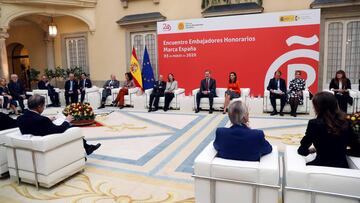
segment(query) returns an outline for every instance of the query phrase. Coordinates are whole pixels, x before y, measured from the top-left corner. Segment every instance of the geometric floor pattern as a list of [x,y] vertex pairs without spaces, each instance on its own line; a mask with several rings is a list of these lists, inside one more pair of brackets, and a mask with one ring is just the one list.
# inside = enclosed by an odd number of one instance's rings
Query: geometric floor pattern
[[[0,179],[0,202],[141,202],[145,203],[158,202],[195,202],[194,197],[193,181],[191,177],[194,159],[214,138],[214,133],[217,127],[230,126],[227,116],[217,112],[213,114],[199,113],[183,113],[175,111],[165,112],[154,112],[150,113],[126,109],[121,110],[109,108],[97,112],[97,121],[103,126],[83,128],[83,132],[87,140],[92,143],[102,142],[102,147],[87,159],[85,172],[76,175],[50,189],[41,188],[38,192],[32,185],[22,184],[18,186],[15,182],[9,179]],[[266,115],[250,116],[250,127],[264,130],[267,138],[273,145],[277,145],[281,152],[286,144],[298,144],[305,131],[309,117],[270,117]],[[56,114],[54,110],[48,110],[47,115]]]

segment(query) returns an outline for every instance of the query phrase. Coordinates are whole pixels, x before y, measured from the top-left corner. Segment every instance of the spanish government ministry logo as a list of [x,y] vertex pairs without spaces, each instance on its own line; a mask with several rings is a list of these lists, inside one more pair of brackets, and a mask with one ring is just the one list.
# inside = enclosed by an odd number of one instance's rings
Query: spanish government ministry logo
[[178,22],[178,30],[184,30],[185,29],[185,25],[184,22],[180,22],[179,24]]

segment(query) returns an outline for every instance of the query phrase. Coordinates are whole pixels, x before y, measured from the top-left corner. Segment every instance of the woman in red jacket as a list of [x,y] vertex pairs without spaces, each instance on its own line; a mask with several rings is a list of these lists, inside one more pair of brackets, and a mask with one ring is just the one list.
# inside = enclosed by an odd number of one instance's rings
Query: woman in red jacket
[[237,81],[237,76],[235,72],[231,72],[229,76],[229,83],[227,89],[226,93],[225,91],[225,96],[224,109],[223,114],[226,114],[226,110],[231,100],[235,98],[239,98],[240,96],[240,84],[238,80]]

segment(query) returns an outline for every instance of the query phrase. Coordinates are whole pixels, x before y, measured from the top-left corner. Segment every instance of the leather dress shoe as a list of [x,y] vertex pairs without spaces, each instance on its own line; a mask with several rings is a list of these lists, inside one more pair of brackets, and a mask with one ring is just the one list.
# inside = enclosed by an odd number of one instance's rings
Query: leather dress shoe
[[89,145],[89,146],[86,150],[86,154],[89,155],[91,154],[101,146],[101,143],[99,143],[95,145]]

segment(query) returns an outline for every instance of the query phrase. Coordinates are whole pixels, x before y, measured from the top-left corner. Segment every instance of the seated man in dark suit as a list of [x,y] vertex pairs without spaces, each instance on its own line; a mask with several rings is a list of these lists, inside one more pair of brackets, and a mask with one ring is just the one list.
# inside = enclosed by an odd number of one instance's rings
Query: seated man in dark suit
[[198,113],[200,108],[200,101],[202,97],[208,97],[209,99],[209,106],[210,104],[209,114],[212,114],[213,110],[213,98],[216,97],[216,80],[212,78],[211,79],[211,74],[210,70],[206,70],[205,73],[205,79],[201,80],[200,87],[199,91],[196,96],[196,104],[197,106],[195,110],[195,113]]
[[38,83],[38,89],[44,90],[48,90],[48,94],[52,103],[51,107],[52,106],[57,107],[60,107],[59,96],[59,95],[55,90],[54,88],[50,83],[47,76],[45,75],[43,75],[41,80]]
[[[158,110],[159,98],[164,96],[165,89],[166,87],[166,83],[167,82],[163,81],[163,76],[161,75],[159,75],[159,77],[158,81],[155,82],[152,93],[150,95],[149,108],[148,112],[155,111],[156,111]],[[154,109],[152,108],[153,106],[154,108]]]
[[270,80],[267,88],[270,92],[270,98],[271,104],[273,108],[273,112],[269,115],[275,115],[278,113],[276,107],[276,99],[280,99],[281,100],[280,115],[281,116],[283,116],[283,109],[286,103],[286,98],[287,100],[286,93],[287,91],[286,84],[285,80],[281,78],[281,71],[276,71],[273,78]]
[[[39,95],[32,95],[28,100],[28,106],[29,110],[25,112],[22,116],[19,116],[17,120],[20,130],[22,134],[30,134],[36,136],[44,136],[52,134],[56,134],[65,132],[71,126],[70,122],[73,120],[73,116],[68,116],[64,122],[59,126],[55,125],[50,118],[40,115],[44,111],[45,105],[45,98]],[[87,144],[86,140],[83,138],[83,142],[86,153],[89,155],[94,151],[98,149],[102,145],[99,143],[96,145],[91,145]]]
[[232,124],[231,128],[218,128],[216,131],[216,137],[214,143],[214,147],[217,151],[217,157],[228,159],[247,161],[259,161],[262,156],[271,153],[272,147],[269,142],[265,140],[265,136],[262,130],[251,129],[247,126],[249,121],[249,116],[248,109],[242,101],[233,101],[229,106],[229,113],[228,111],[229,118]]
[[13,99],[14,100],[18,101],[19,105],[22,110],[23,113],[25,108],[23,100],[26,99],[25,90],[23,83],[19,80],[18,81],[18,77],[16,74],[12,74],[11,76],[11,80],[8,85],[9,92]]
[[120,87],[120,83],[117,79],[116,81],[116,76],[112,74],[111,75],[111,79],[105,82],[105,83],[103,87],[104,89],[102,93],[102,100],[100,109],[101,108],[105,108],[105,102],[108,96],[111,95],[111,90],[114,88],[118,88]]
[[5,114],[1,112],[0,113],[0,131],[9,129],[18,127],[16,120],[11,118],[11,117],[6,114]]
[[[73,73],[70,73],[69,76],[69,81],[68,79],[65,83],[65,95],[66,105],[68,105],[72,103],[77,103],[78,101],[79,88],[78,87],[78,82],[76,81]],[[71,99],[71,103],[70,101]]]
[[88,79],[86,73],[82,73],[81,75],[81,79],[79,83],[79,86],[81,94],[81,103],[83,103],[85,98],[85,90],[86,88],[90,88],[92,87],[92,83],[90,79]]

